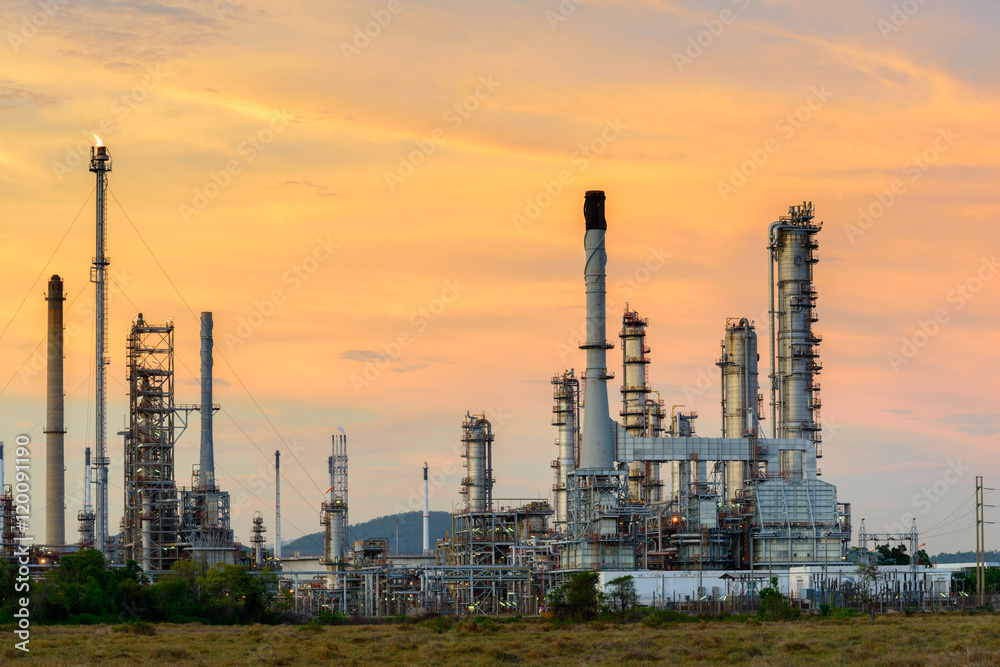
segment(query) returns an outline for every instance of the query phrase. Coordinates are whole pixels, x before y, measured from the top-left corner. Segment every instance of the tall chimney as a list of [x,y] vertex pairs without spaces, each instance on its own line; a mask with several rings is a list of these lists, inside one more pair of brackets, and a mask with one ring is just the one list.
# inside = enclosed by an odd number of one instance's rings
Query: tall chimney
[[579,469],[609,470],[613,468],[615,451],[610,432],[610,420],[607,388],[606,351],[612,347],[606,340],[606,263],[605,238],[607,226],[605,215],[605,193],[601,191],[588,191],[585,196],[584,213],[586,226],[585,237],[586,327],[587,340],[580,348],[586,350],[587,370],[582,439]]
[[64,411],[64,356],[63,333],[63,304],[65,300],[62,279],[57,275],[53,275],[48,284],[48,292],[46,297],[48,322],[47,336],[47,417],[44,431],[46,440],[46,544],[57,547],[65,545],[65,532]]
[[430,552],[429,541],[429,495],[428,472],[428,463],[425,461],[423,469],[424,491],[423,535],[423,554],[427,556]]
[[280,562],[281,557],[281,522],[280,499],[280,450],[275,450],[275,500],[276,524],[274,558]]
[[200,412],[201,426],[200,459],[200,485],[204,488],[213,488],[215,483],[214,474],[213,413],[213,317],[211,312],[201,312],[201,346],[200,350],[201,362],[201,401]]

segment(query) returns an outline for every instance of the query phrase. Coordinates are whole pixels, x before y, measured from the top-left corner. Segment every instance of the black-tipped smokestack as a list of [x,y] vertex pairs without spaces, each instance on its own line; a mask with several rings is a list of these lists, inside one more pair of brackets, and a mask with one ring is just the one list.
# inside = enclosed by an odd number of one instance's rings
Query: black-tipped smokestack
[[607,225],[605,215],[605,195],[604,191],[594,190],[596,191],[587,191],[585,195],[584,213],[586,224],[586,230],[607,230]]

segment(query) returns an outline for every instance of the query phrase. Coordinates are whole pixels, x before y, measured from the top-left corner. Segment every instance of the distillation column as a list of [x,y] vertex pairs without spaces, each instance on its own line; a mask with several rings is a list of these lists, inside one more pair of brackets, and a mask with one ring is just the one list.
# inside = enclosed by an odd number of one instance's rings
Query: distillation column
[[[817,444],[817,457],[820,457],[819,386],[813,379],[821,370],[816,349],[821,338],[811,330],[816,319],[815,308],[817,295],[813,283],[813,266],[818,261],[816,235],[823,225],[813,223],[814,211],[811,202],[790,207],[788,215],[771,224],[769,234],[771,287],[772,347],[771,373],[772,413],[777,410],[776,424],[772,424],[772,434],[779,438],[795,439],[800,438],[810,439]],[[772,278],[777,265],[777,282]],[[777,304],[773,303],[777,289]]]
[[64,406],[64,382],[63,303],[65,299],[62,279],[54,274],[49,281],[46,299],[48,307],[47,358],[47,414],[44,432],[46,440],[46,543],[51,546],[60,547],[66,544],[65,533]]
[[554,497],[554,509],[556,529],[560,532],[565,530],[567,501],[566,496],[567,475],[576,469],[576,454],[578,438],[578,426],[577,422],[578,410],[579,380],[574,376],[574,370],[570,369],[552,378],[554,403],[553,410],[553,424],[559,428],[557,442],[558,458],[552,463],[555,470]]
[[[342,571],[346,555],[348,519],[348,463],[346,435],[332,435],[332,454],[328,460],[330,487],[328,491],[328,500],[322,503],[321,522],[324,527],[324,554],[323,563],[330,572]],[[327,587],[332,590],[338,581],[337,576],[327,575]]]
[[[650,351],[645,342],[645,328],[649,321],[639,317],[638,312],[629,310],[626,304],[620,336],[623,356],[623,384],[621,388],[623,407],[620,413],[623,419],[623,426],[628,434],[635,437],[651,436],[647,402],[650,390],[647,378],[647,368],[650,361],[648,355]],[[629,465],[629,498],[631,502],[651,503],[659,499],[658,487],[659,471],[656,462],[630,461]]]
[[484,415],[472,415],[468,413],[463,423],[462,456],[466,459],[467,475],[462,481],[461,493],[465,498],[466,507],[469,511],[478,512],[490,511],[492,507],[492,489],[493,485],[492,468],[492,445],[494,438],[491,425]]
[[93,464],[96,470],[96,506],[95,545],[102,554],[107,555],[109,534],[108,527],[108,468],[110,461],[106,449],[106,368],[109,363],[107,339],[107,318],[108,294],[106,282],[106,274],[110,261],[105,255],[107,239],[107,223],[106,206],[108,182],[107,174],[112,171],[112,161],[106,146],[92,147],[91,154],[90,171],[96,174],[96,254],[94,258],[91,279],[95,284],[95,384],[96,396],[95,445],[96,449]]
[[[722,438],[746,438],[747,448],[753,447],[758,421],[758,360],[756,332],[753,324],[745,318],[738,320],[727,320],[722,356],[717,364],[721,368],[722,382]],[[730,461],[725,463],[725,498],[728,503],[736,499],[738,491],[744,488],[750,472],[745,461]]]

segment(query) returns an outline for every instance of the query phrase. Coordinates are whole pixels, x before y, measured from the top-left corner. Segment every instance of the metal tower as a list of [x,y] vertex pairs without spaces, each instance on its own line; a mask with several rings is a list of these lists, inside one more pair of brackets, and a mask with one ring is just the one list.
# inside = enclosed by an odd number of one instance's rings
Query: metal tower
[[148,325],[140,313],[133,322],[128,341],[128,371],[130,406],[130,416],[125,449],[125,506],[123,542],[124,558],[140,562],[145,572],[163,572],[181,555],[178,540],[179,522],[179,505],[174,473],[174,407],[173,324],[169,318],[165,325]]
[[259,570],[263,568],[266,560],[266,539],[264,535],[266,531],[260,511],[255,511],[252,521],[251,537],[250,541],[251,549],[251,570]]
[[463,431],[461,456],[466,459],[467,476],[462,480],[460,493],[465,497],[466,508],[474,512],[492,511],[492,493],[494,480],[492,473],[492,444],[494,440],[491,423],[487,420],[485,414],[473,415],[467,413],[466,418],[462,425]]
[[106,367],[109,363],[107,344],[107,317],[108,295],[106,280],[107,268],[111,261],[106,257],[107,231],[106,201],[108,182],[107,174],[112,171],[112,161],[106,146],[99,145],[91,149],[90,171],[96,174],[96,251],[91,272],[91,281],[95,283],[95,374],[96,404],[95,437],[96,455],[93,461],[96,474],[96,515],[95,538],[96,547],[102,554],[107,555],[109,538],[108,529],[108,467],[110,462],[106,449]]
[[[813,224],[814,210],[811,201],[798,206],[790,206],[788,215],[771,224],[769,231],[769,246],[771,260],[769,264],[771,333],[771,363],[772,437],[792,439],[801,438],[813,440],[820,457],[819,386],[813,380],[821,369],[816,348],[822,338],[812,331],[812,325],[817,319],[815,312],[817,294],[813,284],[813,265],[818,262],[816,236],[823,224]],[[774,279],[774,266],[777,266],[777,283]],[[775,306],[775,290],[778,302]]]
[[92,468],[91,450],[88,446],[85,450],[85,500],[84,509],[78,513],[79,544],[80,550],[94,548],[95,516],[93,511],[90,480]]
[[327,501],[322,503],[321,523],[325,528],[324,551],[323,564],[332,567],[343,565],[347,550],[348,506],[348,460],[346,435],[332,435],[332,455],[328,460],[328,466],[330,485]]

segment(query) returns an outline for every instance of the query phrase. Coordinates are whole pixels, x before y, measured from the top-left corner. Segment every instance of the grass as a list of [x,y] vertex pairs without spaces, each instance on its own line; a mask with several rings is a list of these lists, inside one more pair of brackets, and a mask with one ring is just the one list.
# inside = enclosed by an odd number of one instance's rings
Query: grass
[[1000,664],[1000,616],[993,614],[924,614],[882,616],[873,623],[856,618],[764,623],[733,619],[723,623],[699,621],[648,626],[641,624],[559,625],[532,619],[506,623],[490,619],[453,623],[437,618],[419,623],[319,626],[304,631],[292,626],[213,627],[198,625],[158,624],[154,635],[141,635],[116,630],[114,625],[32,627],[30,656],[14,649],[10,625],[0,629],[7,642],[0,647],[0,665],[220,665],[469,665],[549,665],[576,664],[625,666],[655,664],[714,665],[868,665],[889,667],[963,665],[971,667]]

